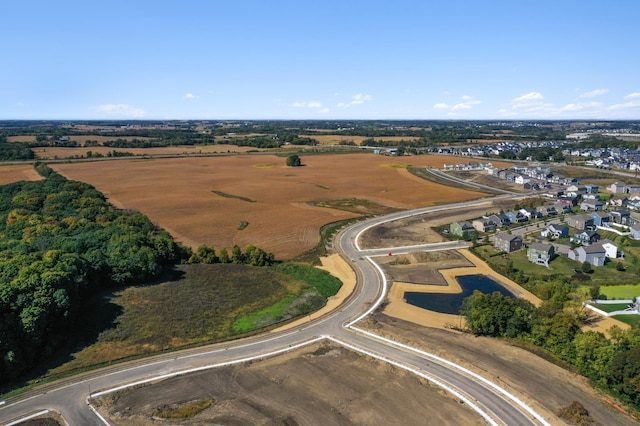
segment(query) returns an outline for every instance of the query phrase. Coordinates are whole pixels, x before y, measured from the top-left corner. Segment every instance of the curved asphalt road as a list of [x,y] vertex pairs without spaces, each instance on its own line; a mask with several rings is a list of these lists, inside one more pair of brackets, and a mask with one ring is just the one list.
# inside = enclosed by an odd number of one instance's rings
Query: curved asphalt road
[[447,361],[416,349],[401,345],[355,327],[354,324],[374,310],[386,295],[386,280],[381,269],[371,260],[370,256],[382,255],[391,250],[396,253],[423,250],[455,249],[465,247],[465,243],[449,242],[389,249],[362,250],[357,242],[361,233],[374,226],[391,221],[425,213],[486,204],[488,199],[457,204],[436,206],[395,213],[358,223],[341,232],[336,238],[336,248],[351,264],[356,273],[357,283],[355,293],[335,310],[312,322],[284,332],[263,334],[259,336],[149,358],[95,371],[41,387],[15,398],[0,402],[0,424],[10,424],[28,414],[47,409],[60,412],[70,425],[101,425],[106,423],[92,412],[87,403],[87,396],[96,396],[134,384],[158,380],[195,370],[243,362],[255,357],[269,356],[296,348],[317,340],[326,339],[409,370],[443,387],[478,412],[491,424],[522,425],[548,423],[531,409],[496,385]]

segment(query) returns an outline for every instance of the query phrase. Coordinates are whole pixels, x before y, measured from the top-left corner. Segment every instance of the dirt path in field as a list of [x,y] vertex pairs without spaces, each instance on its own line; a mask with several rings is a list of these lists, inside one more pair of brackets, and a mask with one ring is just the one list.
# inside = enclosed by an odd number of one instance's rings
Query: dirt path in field
[[327,271],[342,281],[342,285],[337,294],[329,298],[325,306],[321,309],[305,317],[273,330],[272,332],[277,332],[293,328],[301,325],[309,321],[317,318],[331,311],[337,307],[354,291],[356,284],[356,277],[354,272],[348,264],[339,254],[334,254],[330,256],[320,258],[322,264],[319,268]]

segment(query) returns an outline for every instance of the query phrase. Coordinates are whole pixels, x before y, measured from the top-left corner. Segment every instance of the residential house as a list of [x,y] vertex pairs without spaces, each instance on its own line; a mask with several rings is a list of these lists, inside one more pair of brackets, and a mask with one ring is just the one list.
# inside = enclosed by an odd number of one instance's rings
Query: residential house
[[572,209],[571,206],[568,205],[558,204],[557,207],[559,214],[568,214],[572,213]]
[[606,188],[608,190],[614,193],[624,193],[628,192],[626,183],[617,182],[615,182]]
[[568,256],[570,259],[578,261],[583,263],[586,262],[590,263],[593,266],[603,266],[605,261],[606,255],[606,251],[600,244],[595,244],[587,247],[582,246],[568,252]]
[[624,207],[628,204],[629,200],[626,196],[612,196],[607,203],[609,206],[618,207]]
[[566,225],[554,224],[550,224],[541,231],[541,236],[547,238],[547,237],[556,239],[563,238],[567,237],[569,233],[569,229]]
[[565,219],[568,225],[579,230],[591,229],[595,228],[593,216],[586,214],[580,214],[578,215],[572,215]]
[[636,224],[630,227],[630,238],[636,240],[640,240],[640,223],[636,223]]
[[515,212],[514,211],[510,211],[505,213],[505,214],[509,219],[511,224],[518,223],[522,223],[528,221],[528,218],[523,214],[519,211]]
[[531,179],[525,176],[520,175],[515,178],[515,183],[523,185],[526,183],[530,183]]
[[476,233],[475,229],[471,223],[467,221],[462,221],[460,222],[455,222],[450,225],[450,232],[452,235],[456,235],[461,237],[465,235],[471,235]]
[[509,218],[506,214],[498,213],[500,214],[494,214],[489,216],[488,219],[492,221],[497,224],[498,227],[506,226],[508,227],[511,223],[510,219]]
[[605,249],[606,253],[606,257],[608,257],[612,259],[616,259],[619,257],[621,257],[621,253],[618,251],[618,247],[611,240],[607,239],[602,239],[604,240],[600,240],[598,244],[599,244]]
[[577,197],[563,196],[562,196],[558,198],[557,203],[570,206],[573,207],[577,206],[577,205],[579,201]]
[[553,216],[557,216],[558,212],[555,206],[551,205],[544,205],[546,206],[541,206],[536,208],[537,214],[544,217]]
[[614,210],[610,212],[612,222],[615,223],[623,225],[630,225],[630,213],[628,210],[624,209],[617,209],[619,210]]
[[640,192],[640,185],[634,184],[629,184],[626,189],[627,189],[626,193],[633,193]]
[[519,210],[523,215],[527,217],[528,220],[536,219],[538,217],[537,210],[534,208],[524,208]]
[[492,232],[496,230],[497,224],[489,219],[483,219],[485,218],[481,219],[473,220],[472,224],[475,229],[479,232]]
[[602,211],[596,211],[598,212],[593,212],[588,214],[594,219],[594,226],[598,227],[599,226],[608,226],[611,220],[611,216],[607,213]]
[[499,233],[494,236],[494,247],[499,251],[503,251],[509,253],[518,250],[522,248],[523,241],[521,237],[517,235],[513,235],[502,232],[504,233]]
[[549,263],[555,255],[555,251],[554,246],[550,244],[538,243],[533,243],[527,250],[527,257],[529,261],[536,264],[540,264],[549,267]]
[[586,192],[589,194],[597,194],[599,191],[599,186],[595,185],[591,185],[587,184],[588,185],[585,185]]
[[580,206],[580,209],[584,211],[600,211],[603,209],[603,205],[604,204],[599,201],[595,200],[583,200]]
[[570,241],[576,243],[586,246],[596,243],[600,239],[600,235],[596,231],[592,230],[583,230],[578,232],[577,232],[570,237]]

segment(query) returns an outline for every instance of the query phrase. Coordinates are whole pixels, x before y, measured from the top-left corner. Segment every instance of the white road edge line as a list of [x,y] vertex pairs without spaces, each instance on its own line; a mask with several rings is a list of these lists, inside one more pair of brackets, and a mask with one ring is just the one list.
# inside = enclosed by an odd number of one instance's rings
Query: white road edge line
[[[388,285],[387,280],[383,271],[379,265],[375,262],[368,256],[364,258],[369,261],[377,270],[381,277],[382,281],[382,290],[378,298],[369,309],[352,321],[345,325],[345,327],[350,328],[354,324],[358,322],[365,317],[371,314],[382,302],[385,298],[387,294]],[[365,285],[365,283],[362,284]]]
[[51,410],[46,409],[39,412],[34,413],[30,415],[11,422],[6,424],[5,426],[12,426],[17,425],[31,419],[44,415],[48,414]]
[[237,364],[258,359],[266,358],[300,348],[324,339],[324,337],[316,337],[316,338],[270,352],[262,354],[230,361],[183,370],[157,376],[150,377],[145,379],[97,392],[91,393],[92,397],[97,397],[131,387],[155,381],[190,373],[220,367]]
[[87,398],[87,403],[91,411],[107,426],[111,426],[111,425],[107,420],[107,419],[102,416],[90,403],[89,399],[90,397]]
[[485,384],[514,402],[529,414],[536,418],[541,423],[546,426],[552,426],[543,417],[514,395],[508,392],[496,384],[482,376],[466,368],[433,354],[424,351],[395,341],[356,327],[350,326],[351,329],[375,339],[383,341],[387,343],[419,354],[423,356],[437,361],[437,362],[459,370],[469,375]]
[[329,340],[341,345],[352,350],[369,356],[410,372],[433,383],[461,400],[473,410],[477,412],[482,417],[492,426],[499,426],[499,424],[488,414],[468,398],[453,388],[444,383],[437,380],[421,371],[404,365],[400,363],[370,352],[350,344],[341,341],[331,336],[324,336]]

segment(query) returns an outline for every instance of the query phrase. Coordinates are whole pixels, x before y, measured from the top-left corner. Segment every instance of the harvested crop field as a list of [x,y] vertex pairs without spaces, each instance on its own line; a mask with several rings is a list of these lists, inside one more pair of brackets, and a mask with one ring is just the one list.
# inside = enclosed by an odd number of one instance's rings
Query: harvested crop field
[[31,164],[12,165],[0,166],[0,185],[7,184],[23,180],[32,181],[41,180],[42,178],[35,170]]
[[140,387],[104,396],[96,401],[99,410],[114,425],[157,425],[153,415],[159,407],[174,409],[193,401],[213,399],[214,404],[192,417],[177,420],[163,419],[163,424],[185,424],[276,425],[320,424],[327,425],[356,425],[425,424],[425,419],[429,419],[428,423],[442,425],[485,424],[478,415],[439,388],[403,370],[334,345],[315,345],[270,359],[235,366],[223,367],[169,379],[153,385]]
[[87,152],[91,151],[94,154],[101,154],[105,156],[112,151],[128,152],[137,156],[152,155],[173,155],[218,153],[222,154],[231,153],[244,153],[251,150],[256,151],[254,147],[230,145],[204,145],[200,146],[194,145],[174,146],[151,148],[116,148],[103,146],[87,147],[40,147],[32,149],[39,160],[56,159],[71,158],[75,156],[83,157],[87,156]]
[[[356,213],[329,208],[315,207],[307,204],[314,201],[357,198],[393,208],[404,209],[480,198],[483,194],[445,186],[422,180],[410,174],[406,165],[440,167],[448,157],[436,156],[390,157],[367,154],[301,155],[304,166],[295,168],[285,167],[285,158],[272,155],[243,155],[201,158],[145,159],[59,164],[51,166],[69,178],[87,182],[97,187],[118,207],[138,210],[169,231],[179,240],[193,247],[203,244],[211,245],[217,248],[254,245],[275,253],[279,259],[290,258],[314,247],[319,241],[319,228],[324,224],[357,216]],[[249,223],[238,230],[241,222]]]

